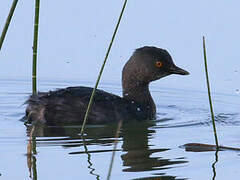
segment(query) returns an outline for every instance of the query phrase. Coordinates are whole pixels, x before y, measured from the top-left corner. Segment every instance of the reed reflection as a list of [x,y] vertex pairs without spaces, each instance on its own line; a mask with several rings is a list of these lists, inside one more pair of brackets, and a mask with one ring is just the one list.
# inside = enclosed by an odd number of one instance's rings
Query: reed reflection
[[[165,169],[169,169],[174,167],[174,165],[179,164],[186,163],[187,161],[183,159],[168,159],[163,157],[157,156],[159,151],[164,157],[164,153],[170,149],[164,148],[154,148],[154,145],[149,145],[149,141],[154,137],[155,132],[156,131],[150,128],[154,126],[154,122],[134,122],[132,123],[123,124],[118,140],[119,142],[117,151],[121,151],[122,153],[121,157],[123,165],[122,166],[122,172],[131,172],[154,171],[148,178],[152,178],[171,179],[175,179],[175,176],[167,176],[164,172]],[[99,175],[96,172],[98,171],[94,168],[94,164],[98,163],[91,160],[91,155],[98,153],[102,153],[112,151],[108,146],[112,146],[115,139],[116,130],[118,124],[110,124],[112,125],[100,126],[87,126],[85,130],[85,139],[82,139],[80,135],[81,127],[77,126],[69,127],[45,127],[43,126],[37,129],[36,136],[46,138],[37,138],[37,147],[59,145],[71,150],[72,147],[84,147],[84,150],[78,151],[73,151],[68,154],[73,155],[87,154],[90,173],[96,177],[96,179],[101,179]],[[89,151],[87,147],[92,145],[98,145],[98,149]],[[31,127],[27,127],[27,132],[30,132]],[[114,163],[120,163],[115,161]],[[158,173],[159,169],[161,173]],[[106,171],[107,173],[107,166]]]
[[36,145],[36,138],[35,133],[36,127],[34,126],[32,126],[31,130],[29,132],[29,138],[27,146],[27,162],[29,173],[29,177],[34,180],[37,180],[37,169],[36,162],[37,160],[35,155],[37,154]]

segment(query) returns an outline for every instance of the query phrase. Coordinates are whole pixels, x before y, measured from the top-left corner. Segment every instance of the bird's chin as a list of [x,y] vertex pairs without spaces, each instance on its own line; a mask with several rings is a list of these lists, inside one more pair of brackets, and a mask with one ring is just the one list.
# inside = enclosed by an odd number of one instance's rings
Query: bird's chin
[[157,76],[157,78],[152,81],[154,81],[165,77],[171,75],[171,73],[167,72],[163,73],[162,74]]

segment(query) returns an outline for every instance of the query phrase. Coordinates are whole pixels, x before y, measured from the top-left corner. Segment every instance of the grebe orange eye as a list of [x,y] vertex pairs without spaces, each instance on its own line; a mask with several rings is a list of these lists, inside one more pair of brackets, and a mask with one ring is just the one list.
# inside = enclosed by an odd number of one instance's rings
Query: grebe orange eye
[[159,68],[163,66],[161,65],[163,65],[161,61],[157,61],[155,65],[157,65],[155,66]]

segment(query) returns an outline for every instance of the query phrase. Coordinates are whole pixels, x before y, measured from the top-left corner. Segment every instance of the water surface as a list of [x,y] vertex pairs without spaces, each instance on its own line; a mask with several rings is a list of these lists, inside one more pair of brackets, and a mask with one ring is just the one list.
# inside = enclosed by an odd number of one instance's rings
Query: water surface
[[[216,179],[234,179],[240,175],[240,169],[239,152],[235,151],[222,151],[218,152],[218,161],[213,169],[212,165],[216,160],[215,151],[199,152],[190,152],[178,147],[189,142],[214,144],[214,140],[209,112],[206,92],[194,91],[183,89],[177,89],[155,86],[151,86],[151,90],[157,107],[157,120],[153,121],[132,123],[123,124],[119,137],[111,179],[155,179],[159,178],[168,180],[177,179],[212,179],[215,171]],[[26,154],[29,137],[29,132],[32,127],[25,127],[23,122],[19,121],[24,114],[25,108],[23,104],[31,92],[31,84],[29,80],[11,79],[1,79],[0,98],[0,154],[1,158],[0,167],[1,178],[5,180],[20,179],[57,179],[61,180],[68,179],[106,179],[116,133],[117,125],[118,124],[87,126],[85,139],[81,139],[80,134],[81,126],[39,128],[37,131],[36,146],[37,154],[30,159]],[[239,134],[240,116],[239,112],[240,102],[240,98],[239,94],[229,94],[213,93],[214,101],[215,113],[220,144],[226,146],[239,147]],[[69,86],[84,85],[89,85],[89,82],[43,80],[38,83],[41,90],[47,90]],[[116,94],[121,94],[121,88],[119,84],[110,84],[104,83],[100,88]]]

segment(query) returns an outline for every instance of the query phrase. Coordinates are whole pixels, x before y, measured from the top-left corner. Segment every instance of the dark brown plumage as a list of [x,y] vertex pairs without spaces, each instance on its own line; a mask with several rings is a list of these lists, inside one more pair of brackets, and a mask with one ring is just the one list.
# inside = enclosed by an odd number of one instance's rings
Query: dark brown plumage
[[[146,46],[136,50],[129,60],[125,65],[123,69],[122,76],[123,97],[108,93],[97,89],[88,119],[88,124],[101,124],[123,120],[125,121],[136,120],[154,119],[156,112],[156,107],[149,91],[149,83],[153,81],[172,74],[177,74],[186,75],[190,73],[178,67],[174,64],[170,55],[167,51],[159,48]],[[46,93],[38,93],[31,96],[27,101],[26,118],[29,123],[36,122],[40,122],[52,125],[81,124],[93,89],[88,87],[70,87],[50,92]]]

